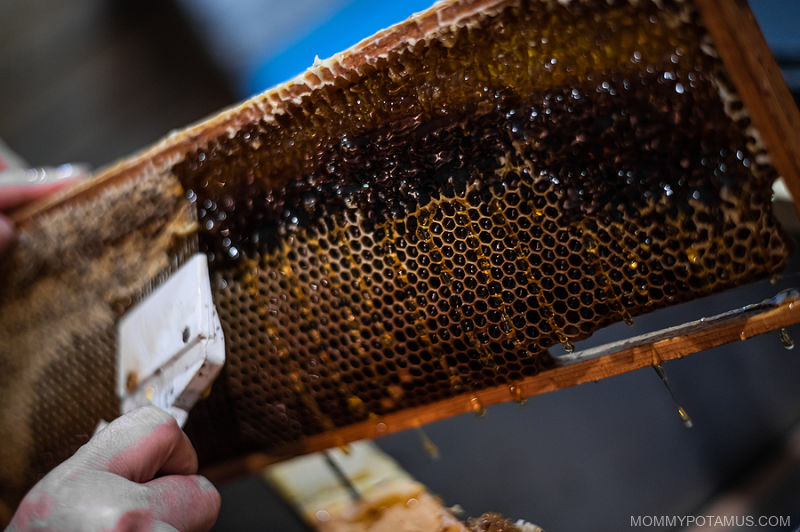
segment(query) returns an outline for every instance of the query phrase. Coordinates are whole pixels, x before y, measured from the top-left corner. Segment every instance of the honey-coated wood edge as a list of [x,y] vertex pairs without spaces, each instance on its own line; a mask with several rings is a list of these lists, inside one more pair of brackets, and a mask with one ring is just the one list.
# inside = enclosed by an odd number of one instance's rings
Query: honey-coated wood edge
[[428,405],[406,409],[384,416],[378,420],[361,422],[311,437],[281,453],[255,453],[217,465],[204,468],[203,473],[213,481],[217,482],[243,474],[258,471],[271,464],[294,456],[322,450],[366,438],[373,438],[426,424],[441,419],[473,411],[478,405],[487,406],[522,397],[529,397],[577,385],[596,381],[675,359],[729,343],[745,339],[800,322],[800,299],[790,299],[775,308],[754,314],[735,316],[683,335],[625,349],[606,355],[554,368],[516,382],[520,396],[512,396],[508,386],[497,386],[439,401]]
[[720,56],[771,156],[773,164],[784,179],[794,201],[796,211],[800,214],[800,126],[800,113],[776,63],[754,16],[746,0],[695,0],[698,10]]

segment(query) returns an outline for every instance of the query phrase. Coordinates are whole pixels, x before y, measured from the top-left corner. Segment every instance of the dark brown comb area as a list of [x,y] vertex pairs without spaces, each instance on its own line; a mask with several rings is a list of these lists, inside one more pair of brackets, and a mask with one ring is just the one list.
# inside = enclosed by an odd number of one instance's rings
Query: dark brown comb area
[[521,399],[515,383],[552,365],[547,349],[558,342],[571,351],[574,342],[611,323],[766,276],[785,266],[788,244],[770,212],[770,186],[775,174],[690,5],[679,2],[629,4],[625,2],[520,2],[463,27],[443,29],[437,37],[389,54],[296,102],[271,122],[258,122],[191,154],[174,168],[201,216],[201,241],[214,270],[216,301],[225,329],[229,360],[214,397],[193,415],[196,431],[205,431],[203,408],[232,409],[243,449],[278,448],[314,434],[402,409],[500,384],[509,385],[509,399]]

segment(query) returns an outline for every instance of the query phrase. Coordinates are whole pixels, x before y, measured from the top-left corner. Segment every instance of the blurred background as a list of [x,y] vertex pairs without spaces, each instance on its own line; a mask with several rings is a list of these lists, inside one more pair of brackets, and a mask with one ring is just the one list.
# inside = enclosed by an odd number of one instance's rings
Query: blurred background
[[[648,369],[531,399],[526,406],[507,404],[490,407],[486,419],[463,416],[437,422],[426,429],[443,454],[435,462],[426,454],[415,431],[386,436],[377,443],[448,505],[459,504],[469,516],[492,511],[538,523],[547,530],[618,530],[629,527],[631,515],[705,515],[712,511],[729,515],[791,515],[794,530],[800,523],[800,349],[786,351],[773,333],[666,364],[666,369],[676,393],[694,419],[694,428],[685,430],[656,374]],[[0,138],[33,166],[83,161],[101,167],[151,144],[172,129],[182,127],[303,71],[317,57],[327,57],[429,5],[429,0],[293,0],[0,0]],[[222,485],[223,510],[215,530],[305,530],[303,524],[257,475]],[[770,297],[782,288],[800,284],[800,277],[789,272],[777,286],[764,282],[639,318],[632,329],[621,325],[602,330],[579,348],[698,318]],[[752,6],[796,99],[800,90],[800,3],[795,0],[750,0]],[[788,330],[800,340],[800,326]],[[799,271],[797,259],[787,272]]]

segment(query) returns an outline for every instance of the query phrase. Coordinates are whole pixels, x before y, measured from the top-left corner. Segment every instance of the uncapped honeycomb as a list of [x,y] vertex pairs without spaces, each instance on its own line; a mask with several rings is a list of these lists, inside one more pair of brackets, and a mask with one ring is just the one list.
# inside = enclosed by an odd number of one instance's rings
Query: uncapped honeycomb
[[567,351],[600,327],[771,274],[785,266],[788,243],[770,213],[770,184],[776,175],[690,3],[678,2],[524,2],[512,3],[476,24],[441,29],[439,36],[387,55],[289,105],[285,113],[253,123],[194,152],[173,168],[199,213],[201,244],[211,263],[216,302],[225,331],[229,359],[210,399],[193,414],[189,429],[213,456],[215,446],[231,447],[230,438],[213,444],[218,432],[210,421],[232,411],[238,451],[289,448],[305,437],[367,419],[379,425],[383,414],[496,385],[508,385],[509,399],[522,400],[517,381],[553,366],[548,348],[560,343]]

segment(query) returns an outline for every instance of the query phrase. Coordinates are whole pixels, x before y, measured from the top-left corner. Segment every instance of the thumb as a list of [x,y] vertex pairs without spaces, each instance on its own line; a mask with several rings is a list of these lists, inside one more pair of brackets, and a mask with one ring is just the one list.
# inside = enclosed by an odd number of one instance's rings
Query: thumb
[[197,456],[188,438],[169,414],[153,406],[148,406],[133,411],[115,420],[100,432],[79,451],[89,467],[110,472],[136,482],[145,482],[153,478],[158,472],[165,474],[191,474],[197,471]]
[[150,492],[148,498],[153,515],[156,520],[166,523],[184,532],[204,532],[210,529],[215,522],[219,513],[221,501],[218,491],[206,478],[198,475],[184,476],[172,475],[155,479],[145,484]]

